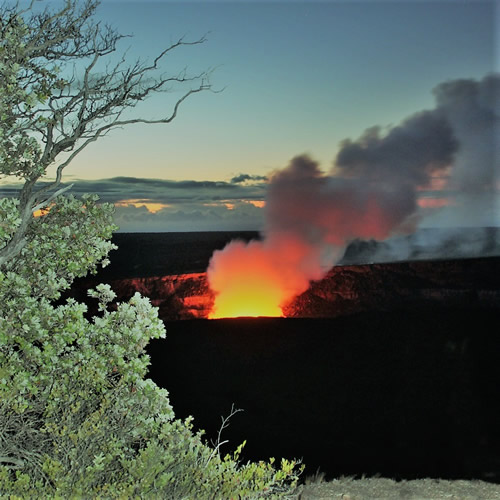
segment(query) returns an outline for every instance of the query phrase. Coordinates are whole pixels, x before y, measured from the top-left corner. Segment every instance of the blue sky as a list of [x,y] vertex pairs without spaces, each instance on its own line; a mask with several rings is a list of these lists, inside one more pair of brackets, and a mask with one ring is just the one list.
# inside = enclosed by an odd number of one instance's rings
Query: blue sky
[[[266,176],[274,170],[285,167],[293,156],[306,153],[318,161],[325,172],[330,170],[342,140],[359,138],[367,128],[377,125],[388,127],[396,125],[413,113],[434,107],[433,89],[442,82],[462,78],[480,79],[499,68],[495,58],[497,10],[494,1],[386,1],[260,1],[192,2],[103,0],[98,16],[121,32],[135,35],[121,44],[131,60],[154,57],[162,48],[182,36],[193,40],[207,34],[207,41],[201,45],[180,48],[165,61],[164,71],[174,73],[185,67],[194,73],[213,67],[212,82],[215,89],[225,89],[219,93],[206,92],[192,96],[181,109],[178,117],[171,125],[135,126],[116,131],[84,151],[67,170],[66,180],[85,180],[88,187],[103,185],[102,180],[123,177],[167,181],[181,190],[182,181],[219,183],[221,189],[239,174]],[[134,196],[133,183],[123,190],[123,202],[118,209],[122,230],[180,230],[258,228],[262,219],[262,209],[257,202],[265,198],[265,183],[239,184],[231,197],[219,192],[206,198],[185,186],[184,202],[171,197],[171,190],[144,192],[138,179],[137,189],[141,196]],[[181,94],[155,96],[136,109],[144,117],[157,117]],[[244,188],[252,195],[245,199]]]
[[[215,67],[212,79],[215,88],[225,88],[224,93],[193,96],[172,125],[149,127],[136,126],[103,141],[82,157],[72,171],[76,175],[93,176],[97,173],[87,166],[80,171],[80,165],[95,164],[99,173],[103,171],[102,158],[108,160],[105,171],[137,176],[137,163],[145,159],[148,174],[159,178],[225,180],[241,172],[264,175],[274,168],[281,168],[295,153],[310,152],[328,168],[342,139],[359,135],[369,126],[395,124],[411,113],[432,106],[432,89],[440,82],[454,78],[481,77],[493,69],[494,50],[492,3],[438,2],[423,3],[405,2],[203,2],[126,2],[104,2],[99,13],[122,33],[134,33],[134,38],[123,42],[124,49],[131,45],[130,56],[152,57],[163,46],[183,35],[195,39],[208,32],[208,41],[201,46],[184,48],[167,61],[175,72],[186,65],[194,72]],[[161,99],[153,99],[142,107],[143,114],[155,115]]]

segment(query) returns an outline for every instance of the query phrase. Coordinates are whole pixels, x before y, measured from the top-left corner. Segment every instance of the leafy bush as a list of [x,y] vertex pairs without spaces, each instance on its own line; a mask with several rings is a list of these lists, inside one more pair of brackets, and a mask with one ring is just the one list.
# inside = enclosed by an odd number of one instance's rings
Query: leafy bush
[[[148,300],[136,294],[129,302],[110,308],[114,295],[108,285],[100,285],[88,295],[98,300],[100,315],[89,319],[85,318],[86,306],[71,299],[57,306],[54,302],[75,277],[95,269],[113,246],[107,241],[113,229],[111,205],[97,204],[97,197],[87,196],[82,201],[60,196],[47,214],[32,221],[27,236],[27,243],[20,255],[0,269],[0,493],[29,498],[36,491],[37,495],[62,498],[98,496],[104,498],[130,497],[195,498],[266,497],[288,492],[297,483],[296,463],[283,460],[279,469],[271,462],[238,464],[241,447],[231,455],[220,457],[217,450],[204,443],[201,433],[193,432],[191,420],[176,420],[166,391],[145,378],[148,362],[145,347],[150,339],[165,336],[164,326]],[[0,211],[3,233],[0,245],[4,245],[15,227],[17,203],[12,200],[0,200]]]
[[[98,302],[98,316],[88,318],[86,306],[73,300],[61,301],[61,292],[69,287],[73,280],[106,264],[113,230],[113,206],[97,203],[97,197],[89,195],[79,199],[63,196],[72,186],[62,186],[62,172],[79,152],[112,129],[132,123],[171,123],[183,101],[193,94],[210,89],[205,72],[190,78],[183,72],[177,76],[153,75],[165,54],[179,46],[203,43],[204,38],[190,43],[180,40],[161,52],[152,66],[140,62],[125,68],[125,59],[117,58],[105,74],[96,73],[97,61],[113,52],[122,36],[92,19],[99,0],[67,0],[56,10],[34,8],[35,2],[4,2],[0,4],[0,178],[12,176],[21,183],[18,197],[0,199],[0,496],[15,498],[47,497],[54,498],[127,498],[131,497],[196,498],[264,497],[283,494],[295,485],[298,473],[295,462],[283,461],[277,469],[272,462],[239,464],[241,446],[232,455],[220,457],[217,449],[204,443],[201,433],[193,431],[191,420],[176,420],[166,392],[145,378],[148,361],[144,348],[150,339],[165,336],[164,326],[148,300],[136,294],[129,302],[110,307],[115,294],[103,284],[88,293]],[[122,111],[133,108],[150,94],[163,91],[173,83],[190,86],[176,102],[170,114],[159,120],[121,119]],[[41,181],[49,168],[56,167],[55,181]],[[84,67],[82,78],[71,77],[74,69]]]

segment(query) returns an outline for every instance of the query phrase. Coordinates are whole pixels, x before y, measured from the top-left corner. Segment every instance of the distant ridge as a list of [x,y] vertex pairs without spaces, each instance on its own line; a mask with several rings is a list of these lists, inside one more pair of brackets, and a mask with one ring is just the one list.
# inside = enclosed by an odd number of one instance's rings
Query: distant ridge
[[[106,280],[127,278],[159,276],[205,272],[213,252],[221,249],[234,238],[246,241],[260,238],[260,233],[256,231],[233,231],[209,232],[200,232],[126,233],[114,233],[112,241],[120,248],[110,253],[111,264],[99,272],[99,277]],[[482,228],[421,229],[411,235],[395,237],[384,242],[355,240],[348,245],[339,265],[426,260],[434,260],[496,256],[500,256],[500,228]]]
[[500,256],[500,228],[496,227],[472,228],[423,228],[409,235],[397,236],[382,242],[373,240],[366,241],[356,239],[349,244],[339,265],[427,260],[441,260],[484,257]]
[[246,241],[259,238],[259,233],[255,231],[232,231],[210,232],[201,232],[135,233],[114,233],[112,240],[119,248],[110,253],[111,264],[99,272],[99,277],[106,279],[145,277],[205,272],[213,251],[221,249],[232,240],[236,238]]

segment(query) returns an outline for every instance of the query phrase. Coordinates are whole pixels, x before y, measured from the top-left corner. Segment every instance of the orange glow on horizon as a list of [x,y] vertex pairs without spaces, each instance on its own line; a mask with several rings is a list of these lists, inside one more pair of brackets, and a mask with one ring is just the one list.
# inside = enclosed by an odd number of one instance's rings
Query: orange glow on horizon
[[265,201],[261,200],[247,200],[247,202],[257,208],[264,208],[266,203]]
[[120,207],[134,206],[136,208],[145,207],[149,212],[153,214],[158,212],[164,208],[171,206],[163,203],[153,202],[149,202],[148,200],[134,199],[130,199],[128,200],[123,200],[114,203],[115,206]]
[[228,210],[234,210],[235,206],[235,203],[231,201],[222,200],[217,202],[203,203],[204,208],[205,207],[224,207]]

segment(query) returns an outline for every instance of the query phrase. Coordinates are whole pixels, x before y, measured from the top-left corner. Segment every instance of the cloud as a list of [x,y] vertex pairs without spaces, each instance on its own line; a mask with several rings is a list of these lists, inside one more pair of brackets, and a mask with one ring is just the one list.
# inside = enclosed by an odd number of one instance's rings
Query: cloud
[[[263,200],[265,196],[266,185],[239,185],[221,181],[197,181],[191,180],[181,181],[128,177],[115,177],[115,178],[95,180],[74,180],[74,185],[71,190],[72,194],[78,196],[84,193],[96,193],[101,197],[102,201],[114,203],[125,200],[147,200],[154,203],[173,204],[178,204],[194,202],[199,203],[226,200]],[[2,184],[0,188],[0,196],[16,196],[20,188],[20,184]],[[41,182],[40,187],[46,185]]]
[[221,181],[196,181],[192,180],[178,181],[158,179],[150,179],[130,177],[117,177],[109,179],[90,181],[76,181],[72,192],[79,194],[85,192],[97,192],[105,202],[115,202],[130,199],[143,199],[158,203],[173,204],[188,203],[194,201],[198,203],[222,200],[263,199],[265,192],[265,187],[259,186],[243,186]]
[[192,203],[181,206],[168,206],[152,214],[145,206],[124,205],[116,207],[115,220],[116,224],[120,227],[120,231],[125,232],[149,231],[153,232],[174,231],[214,231],[257,230],[263,225],[263,210],[249,202],[241,201],[235,201],[230,204],[219,203],[201,204]]
[[117,204],[115,220],[121,231],[196,231],[219,230],[256,230],[262,226],[262,209],[254,204],[263,201],[266,187],[250,185],[237,185],[226,182],[182,180],[180,181],[119,177],[110,179],[97,181],[80,181],[75,183],[74,193],[97,192],[102,200]]
[[[187,180],[179,181],[130,177],[115,177],[115,178],[95,180],[74,180],[74,185],[70,193],[78,197],[85,193],[97,193],[102,201],[114,203],[116,207],[115,220],[121,231],[194,231],[219,230],[259,230],[262,226],[262,214],[266,188],[265,184],[235,184],[230,182],[202,181]],[[0,184],[0,196],[14,197],[19,194],[20,184]]]
[[265,182],[269,179],[265,176],[263,176],[244,174],[238,174],[240,175],[234,177],[229,181],[233,184],[237,184],[255,182]]

